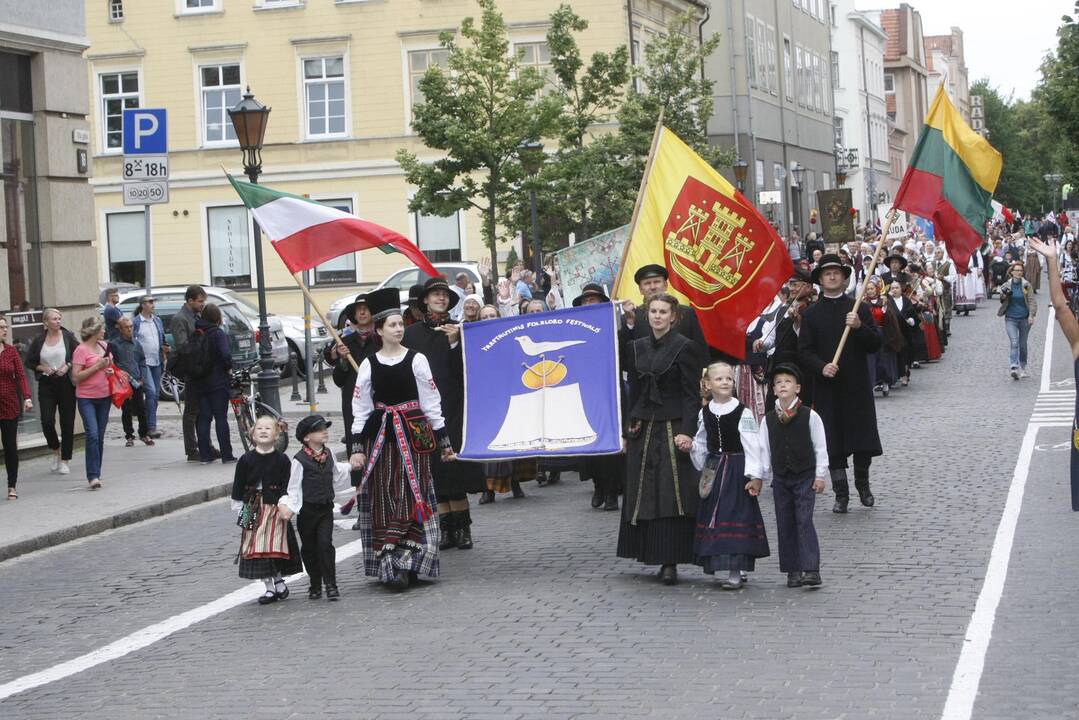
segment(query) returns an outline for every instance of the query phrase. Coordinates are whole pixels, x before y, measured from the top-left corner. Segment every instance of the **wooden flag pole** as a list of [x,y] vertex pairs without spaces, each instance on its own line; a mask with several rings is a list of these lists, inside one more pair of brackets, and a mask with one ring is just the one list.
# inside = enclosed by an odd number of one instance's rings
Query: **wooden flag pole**
[[665,113],[665,108],[661,107],[651,144],[638,195],[636,199],[618,273],[612,289],[616,291],[626,270],[626,262],[629,250],[638,220],[641,207],[647,188],[655,155],[663,125]]
[[[879,261],[881,253],[884,249],[891,226],[898,216],[898,211],[893,208],[887,217],[883,226],[880,240],[862,284],[857,294],[852,312],[857,313],[870,280],[874,275],[875,269]],[[832,364],[838,365],[840,357],[850,334],[851,326],[846,326],[832,361]]]
[[[312,296],[301,278],[301,273],[294,273],[292,276],[305,297],[309,302],[316,315],[324,322],[337,346],[345,344],[337,331],[329,320],[324,314],[316,301]],[[359,366],[354,357],[350,354],[346,357],[354,369],[358,374],[359,370]]]

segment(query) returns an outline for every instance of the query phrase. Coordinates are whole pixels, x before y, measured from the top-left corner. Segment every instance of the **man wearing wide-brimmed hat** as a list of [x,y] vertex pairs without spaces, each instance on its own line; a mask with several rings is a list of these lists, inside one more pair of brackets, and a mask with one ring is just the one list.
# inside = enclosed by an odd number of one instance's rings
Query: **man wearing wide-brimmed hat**
[[[872,458],[882,454],[876,419],[873,389],[868,367],[868,355],[880,349],[881,339],[868,307],[862,304],[854,313],[854,300],[844,294],[852,268],[842,263],[838,255],[824,254],[812,274],[812,281],[822,287],[822,297],[804,312],[798,344],[802,367],[815,376],[814,407],[821,417],[826,429],[830,471],[835,499],[833,512],[846,514],[849,500],[849,488],[847,474],[847,457],[853,455],[855,486],[862,504],[871,508],[875,501],[869,485],[869,469]],[[833,360],[846,326],[852,331],[836,364]]]

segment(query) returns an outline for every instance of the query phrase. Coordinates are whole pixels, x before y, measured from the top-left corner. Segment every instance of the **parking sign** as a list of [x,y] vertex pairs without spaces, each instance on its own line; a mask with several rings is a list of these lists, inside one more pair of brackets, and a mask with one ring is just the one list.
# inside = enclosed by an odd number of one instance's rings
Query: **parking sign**
[[163,155],[167,153],[167,138],[166,109],[124,109],[122,118],[123,155],[127,156],[132,155]]

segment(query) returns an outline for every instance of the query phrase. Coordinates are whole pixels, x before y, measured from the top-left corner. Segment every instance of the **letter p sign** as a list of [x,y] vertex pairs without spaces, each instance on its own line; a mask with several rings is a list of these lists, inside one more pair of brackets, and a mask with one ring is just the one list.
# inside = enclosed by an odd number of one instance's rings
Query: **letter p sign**
[[123,155],[163,155],[167,153],[167,134],[166,109],[125,109],[122,116],[123,132]]

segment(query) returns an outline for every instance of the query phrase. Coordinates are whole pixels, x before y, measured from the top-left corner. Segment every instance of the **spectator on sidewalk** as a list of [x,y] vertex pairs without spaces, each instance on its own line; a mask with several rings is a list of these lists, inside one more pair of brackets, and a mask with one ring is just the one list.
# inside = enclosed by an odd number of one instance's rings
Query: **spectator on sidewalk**
[[9,322],[5,316],[0,315],[0,442],[2,442],[8,485],[7,499],[12,500],[17,499],[17,486],[19,459],[17,444],[17,433],[18,419],[23,411],[29,411],[33,407],[28,383],[23,367],[22,359],[16,347],[11,343]]
[[[196,324],[206,304],[206,293],[200,285],[191,285],[185,290],[185,303],[169,322],[177,355],[181,352],[194,332]],[[187,378],[179,378],[185,381],[184,406],[182,420],[182,426],[185,450],[188,462],[201,462],[196,431],[196,425],[199,414],[200,383]],[[220,452],[211,446],[211,455],[219,458]]]
[[112,404],[108,377],[112,374],[109,345],[104,341],[104,326],[100,318],[92,317],[83,321],[80,331],[81,344],[74,349],[72,363],[72,376],[76,386],[77,405],[85,428],[85,459],[87,480],[92,491],[103,486],[100,478],[103,456],[104,436]]
[[[38,403],[42,430],[48,446],[55,453],[50,470],[65,475],[70,473],[69,464],[73,454],[74,424],[76,409],[75,387],[71,375],[73,353],[79,342],[73,334],[62,326],[62,315],[58,309],[50,308],[43,312],[44,331],[32,340],[26,355],[26,367],[34,371],[38,390]],[[58,437],[55,424],[57,411],[59,409],[60,433]]]
[[105,290],[105,303],[102,310],[102,317],[104,322],[105,336],[105,341],[112,342],[118,335],[117,323],[122,315],[121,311],[117,307],[119,300],[119,290],[115,287],[110,287]]
[[209,347],[206,356],[210,368],[209,373],[198,381],[199,407],[197,426],[198,454],[201,464],[208,464],[214,461],[209,432],[213,420],[220,449],[220,457],[223,464],[237,461],[232,451],[227,412],[229,407],[229,373],[232,363],[228,337],[221,327],[222,317],[220,309],[211,302],[203,307],[202,316],[196,323],[196,332],[204,333]]
[[154,441],[149,437],[145,403],[144,387],[149,374],[143,349],[134,336],[133,321],[127,317],[122,317],[117,324],[119,336],[112,344],[117,366],[128,373],[133,391],[132,395],[122,406],[122,421],[127,447],[133,447],[135,435],[133,424],[133,416],[138,420],[138,438],[148,446],[154,445]]
[[161,432],[157,430],[157,411],[159,403],[161,378],[170,348],[165,339],[165,334],[162,321],[155,313],[155,297],[145,296],[140,300],[133,322],[134,335],[141,346],[145,357],[147,373],[144,385],[145,411],[148,429],[148,437],[156,439],[161,437]]

